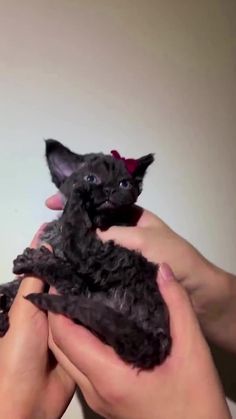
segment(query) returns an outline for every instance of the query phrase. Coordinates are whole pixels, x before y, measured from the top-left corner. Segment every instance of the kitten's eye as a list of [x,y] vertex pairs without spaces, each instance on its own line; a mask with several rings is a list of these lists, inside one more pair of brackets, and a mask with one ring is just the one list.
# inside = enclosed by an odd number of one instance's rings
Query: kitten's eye
[[91,174],[87,175],[84,177],[84,180],[92,184],[98,184],[98,182],[99,182],[97,177],[95,176],[97,175]]
[[119,184],[120,188],[125,189],[130,189],[131,187],[132,186],[130,181],[126,179],[123,179]]

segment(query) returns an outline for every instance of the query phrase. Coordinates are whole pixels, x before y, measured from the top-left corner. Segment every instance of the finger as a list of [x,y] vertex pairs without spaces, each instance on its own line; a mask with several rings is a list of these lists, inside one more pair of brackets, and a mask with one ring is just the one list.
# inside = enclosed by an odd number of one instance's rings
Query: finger
[[54,210],[62,210],[64,207],[65,203],[65,199],[63,195],[58,192],[58,193],[48,198],[45,202],[46,206],[51,209]]
[[163,263],[160,267],[158,274],[158,284],[162,295],[168,307],[170,318],[170,327],[174,345],[178,345],[179,341],[184,346],[183,335],[189,336],[189,332],[194,331],[200,331],[196,317],[192,306],[189,298],[186,292],[182,286],[177,282],[171,269],[167,264]]
[[[38,278],[32,276],[28,276],[23,279],[21,283],[14,301],[9,312],[10,319],[20,316],[33,315],[39,311],[37,307],[32,304],[28,301],[24,299],[24,296],[30,293],[35,292],[42,292],[44,285],[42,281]],[[34,236],[29,247],[36,248],[40,241],[40,237],[45,228],[46,224],[45,222],[39,229]]]
[[63,377],[63,373],[66,372],[76,383],[82,392],[88,404],[96,410],[99,409],[99,405],[101,404],[101,398],[98,394],[93,385],[89,380],[86,375],[79,370],[66,356],[55,343],[52,336],[51,330],[49,328],[49,347],[53,353],[59,365],[56,368],[58,373]]
[[14,301],[10,309],[9,314],[10,319],[12,320],[15,318],[20,322],[22,318],[29,318],[34,316],[35,314],[40,312],[43,316],[43,313],[34,305],[28,301],[24,297],[31,293],[39,293],[43,291],[44,287],[43,282],[39,279],[35,277],[28,276],[23,279],[21,283],[18,291]]
[[149,211],[145,209],[138,207],[141,212],[141,214],[138,220],[137,221],[137,226],[140,227],[149,227],[154,225],[158,222],[162,222],[161,221],[156,215]]
[[[49,314],[49,322],[52,334],[53,340],[57,346],[74,365],[77,368],[91,381],[99,393],[99,389],[96,384],[101,385],[102,381],[106,381],[105,385],[107,385],[110,373],[111,379],[116,372],[116,369],[121,370],[125,365],[111,347],[104,344],[84,327],[77,325],[70,320],[63,316],[59,315]],[[106,379],[101,373],[102,371],[106,371]]]
[[92,387],[88,379],[82,372],[78,370],[75,366],[66,356],[55,343],[53,339],[51,331],[49,329],[49,342],[48,340],[49,347],[53,353],[57,361],[60,365],[73,379],[79,386],[82,390],[82,388],[86,391],[91,391]]
[[40,242],[40,238],[47,225],[47,223],[42,224],[41,226],[35,234],[31,242],[30,247],[32,248],[36,248]]

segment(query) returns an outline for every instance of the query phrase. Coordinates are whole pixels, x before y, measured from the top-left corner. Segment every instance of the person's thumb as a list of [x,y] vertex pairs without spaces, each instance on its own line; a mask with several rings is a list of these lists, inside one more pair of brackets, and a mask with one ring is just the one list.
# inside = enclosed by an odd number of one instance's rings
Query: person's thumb
[[45,201],[45,205],[50,209],[55,210],[63,210],[63,209],[65,205],[66,200],[64,196],[64,195],[59,192],[57,192],[57,193],[52,196],[51,196]]
[[192,332],[196,333],[200,332],[200,328],[190,300],[185,290],[179,282],[175,278],[173,273],[171,269],[168,264],[162,263],[159,268],[157,281],[159,286],[160,291],[164,300],[167,305],[169,312],[171,333],[174,343],[178,344],[179,341],[183,341],[183,335],[187,335]]

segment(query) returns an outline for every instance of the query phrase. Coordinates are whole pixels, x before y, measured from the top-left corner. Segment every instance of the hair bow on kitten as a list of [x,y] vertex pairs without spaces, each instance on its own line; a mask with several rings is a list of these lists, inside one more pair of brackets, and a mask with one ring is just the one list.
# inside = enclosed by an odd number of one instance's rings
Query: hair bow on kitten
[[129,158],[127,159],[123,157],[121,157],[118,151],[114,150],[112,150],[111,153],[114,158],[118,160],[122,160],[124,163],[127,169],[130,174],[134,173],[138,165],[138,164],[137,160]]

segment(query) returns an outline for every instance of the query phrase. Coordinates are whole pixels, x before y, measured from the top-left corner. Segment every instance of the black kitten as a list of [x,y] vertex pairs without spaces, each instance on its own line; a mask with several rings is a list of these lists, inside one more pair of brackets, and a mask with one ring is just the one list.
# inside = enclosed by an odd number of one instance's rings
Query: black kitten
[[113,347],[123,360],[137,367],[148,369],[160,364],[170,352],[171,342],[168,311],[156,284],[157,266],[149,262],[140,254],[117,245],[110,241],[103,244],[96,234],[96,228],[105,229],[112,225],[130,225],[134,218],[134,204],[141,191],[142,181],[148,167],[153,161],[153,156],[150,154],[137,160],[122,160],[117,153],[113,151],[113,156],[100,154],[88,154],[83,156],[73,153],[57,141],[50,140],[46,141],[46,156],[53,181],[66,198],[66,205],[61,217],[48,225],[41,239],[51,244],[54,250],[53,254],[44,247],[37,249],[26,249],[14,262],[14,274],[32,274],[43,278],[46,283],[55,287],[60,295],[38,294],[30,294],[26,298],[42,309],[63,314],[85,326],[105,342]]

